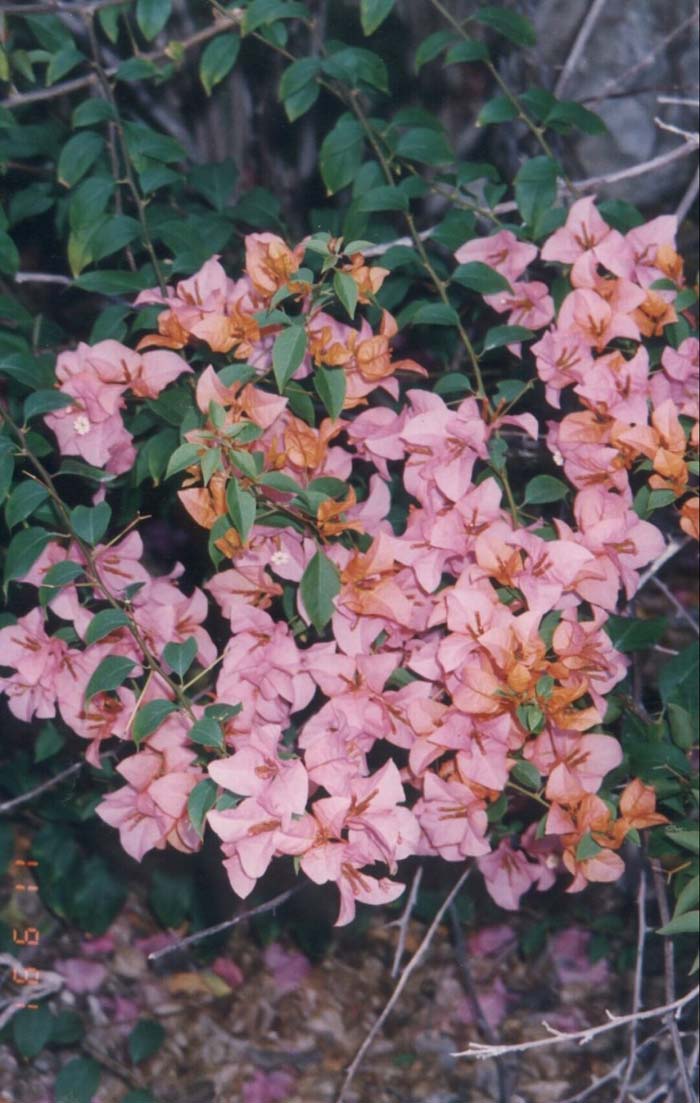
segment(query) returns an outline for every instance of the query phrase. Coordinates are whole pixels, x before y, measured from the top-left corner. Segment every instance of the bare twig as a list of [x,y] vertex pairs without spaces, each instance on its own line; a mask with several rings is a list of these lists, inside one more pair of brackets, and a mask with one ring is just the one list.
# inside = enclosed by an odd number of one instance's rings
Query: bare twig
[[675,214],[679,224],[681,224],[690,211],[696,200],[700,189],[700,169],[696,169],[696,171],[677,207]]
[[[479,1031],[489,1044],[498,1045],[499,1041],[484,1012],[472,976],[464,945],[464,938],[456,908],[454,903],[450,905],[449,912],[453,943],[463,987],[471,1004]],[[508,1079],[508,1069],[504,1061],[499,1058],[496,1062],[499,1094],[499,1103],[507,1103],[510,1095]]]
[[661,568],[686,546],[689,542],[690,538],[677,538],[673,537],[669,542],[663,551],[640,576],[636,592],[639,593],[644,586],[653,578],[657,575]]
[[700,135],[696,132],[691,131],[678,127],[663,120],[656,115],[653,120],[659,128],[670,133],[683,137],[687,141],[694,141],[697,145],[700,140]]
[[696,97],[692,98],[669,95],[657,95],[657,101],[658,103],[671,105],[692,107],[697,109],[700,105],[700,100]]
[[16,283],[21,284],[25,283],[48,284],[55,284],[63,286],[70,286],[73,282],[71,278],[60,274],[46,273],[37,273],[18,271],[13,278]]
[[657,56],[668,48],[670,44],[698,21],[698,12],[694,11],[688,18],[684,20],[665,36],[657,41],[651,51],[635,64],[604,85],[597,98],[592,102],[597,103],[608,96],[614,90],[623,87],[630,78],[651,65]]
[[[494,1046],[471,1043],[467,1050],[452,1055],[458,1057],[470,1057],[478,1060],[493,1058],[509,1053],[523,1052],[556,1044],[576,1042],[580,1045],[585,1045],[595,1037],[628,1024],[636,1020],[652,1019],[679,1012],[700,995],[700,986],[696,986],[684,996],[658,1007],[622,1016],[616,1016],[607,1011],[609,1022],[574,1032],[561,1032],[543,1021],[543,1025],[550,1033],[548,1037],[512,1045],[500,1045]],[[695,1103],[690,1095],[688,1103]],[[671,1022],[678,1028],[674,1017]]]
[[462,874],[440,907],[417,950],[403,971],[388,1001],[368,1033],[349,1067],[335,1103],[343,1103],[352,1082],[365,1056],[398,1000],[408,981],[424,956],[445,914],[458,895],[471,872],[470,866]]
[[30,1000],[33,1005],[36,1001],[58,992],[62,987],[65,979],[58,973],[46,970],[34,970],[34,979],[31,983],[27,980],[28,970],[26,966],[10,953],[0,953],[0,967],[5,966],[11,974],[16,984],[18,976],[25,976],[23,988],[19,996],[9,999],[1,998],[0,1003],[0,1030],[13,1017],[15,1013],[25,1007]]
[[[697,1099],[691,1083],[675,1016],[670,1019],[668,1024],[672,1039],[675,1056],[683,1087],[686,1103],[697,1103]],[[675,966],[674,943],[672,938],[666,936],[663,941],[665,997],[667,1001],[673,1001],[675,997]],[[653,884],[662,923],[665,927],[670,922],[670,912],[663,870],[657,863],[653,863],[652,868]]]
[[80,772],[85,764],[83,760],[72,765],[36,787],[0,805],[0,814],[6,814],[27,803],[32,801],[45,792],[53,788],[69,778]]
[[406,903],[400,919],[396,922],[399,928],[399,937],[392,965],[390,976],[394,980],[399,972],[405,946],[410,919],[417,897],[423,874],[423,865],[417,867],[412,881]]
[[5,4],[2,9],[2,14],[6,16],[13,15],[43,14],[58,13],[74,14],[80,9],[80,14],[87,13],[91,14],[105,8],[125,4],[128,0],[92,0],[88,3],[71,3],[66,0],[43,0],[43,2],[18,4]]
[[693,630],[696,635],[700,635],[700,627],[689,613],[678,600],[667,585],[655,575],[650,581],[660,590],[671,604],[680,618]]
[[304,886],[296,884],[294,887],[258,906],[236,915],[230,919],[201,931],[199,931],[157,951],[150,953],[147,960],[152,963],[166,956],[230,928],[246,920],[273,910],[285,902],[298,892]]
[[593,0],[588,12],[582,23],[571,50],[554,89],[554,94],[558,99],[562,94],[563,90],[577,66],[584,49],[599,17],[605,6],[607,0]]
[[[642,1005],[644,953],[647,930],[646,919],[646,895],[647,883],[645,869],[641,869],[637,897],[637,910],[638,928],[632,1006],[633,1013],[640,1012]],[[631,1023],[628,1056],[623,1080],[615,1103],[624,1103],[634,1070],[638,1052],[638,1018]]]

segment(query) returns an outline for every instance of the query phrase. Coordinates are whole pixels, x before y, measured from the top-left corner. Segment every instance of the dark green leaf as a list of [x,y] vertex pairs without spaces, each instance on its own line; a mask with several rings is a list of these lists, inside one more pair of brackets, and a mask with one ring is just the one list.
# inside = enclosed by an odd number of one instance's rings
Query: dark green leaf
[[76,1011],[61,1011],[54,1017],[50,1043],[55,1046],[72,1045],[79,1041],[84,1032],[81,1017]]
[[363,32],[366,37],[372,35],[388,16],[394,7],[395,0],[360,0],[360,18]]
[[320,63],[317,58],[307,57],[295,61],[285,69],[280,81],[279,90],[279,98],[283,102],[286,113],[290,121],[294,121],[305,114],[315,102],[320,92],[320,86],[317,79],[320,69]]
[[553,159],[541,155],[524,162],[514,180],[516,201],[523,220],[535,227],[540,217],[553,206],[556,196],[556,184],[559,167]]
[[45,81],[46,85],[50,86],[65,76],[80,63],[86,60],[84,54],[72,44],[62,49],[53,55],[46,70]]
[[134,742],[138,745],[149,735],[160,727],[168,715],[177,710],[178,706],[174,702],[161,699],[157,699],[140,706],[134,718],[131,731]]
[[97,612],[89,623],[84,636],[86,646],[95,643],[121,628],[129,626],[130,622],[125,612],[120,609],[111,608]]
[[563,500],[570,492],[570,488],[560,480],[552,476],[546,475],[539,475],[531,479],[526,486],[523,504],[543,504]]
[[454,36],[452,32],[445,30],[441,30],[431,34],[421,42],[416,51],[415,60],[415,66],[416,72],[419,72],[423,65],[434,59],[449,45],[454,41]]
[[200,78],[207,95],[211,95],[213,88],[225,78],[234,66],[240,49],[240,36],[235,33],[226,33],[219,35],[209,42],[203,52],[200,60],[199,71]]
[[452,326],[458,325],[459,317],[456,310],[445,303],[422,303],[412,315],[410,319],[411,324],[417,325],[422,324],[429,325]]
[[497,124],[515,119],[518,115],[517,108],[504,96],[500,95],[493,98],[484,105],[479,113],[476,122],[476,126],[484,126],[493,124]]
[[469,39],[458,42],[448,50],[445,59],[445,65],[449,65],[457,63],[471,63],[488,59],[489,53],[485,44],[477,40]]
[[533,46],[537,43],[534,29],[529,20],[516,12],[508,9],[492,6],[478,8],[473,17],[479,22],[491,28],[515,44],[525,46]]
[[339,417],[344,405],[346,390],[346,380],[345,373],[342,368],[331,369],[321,366],[314,371],[313,384],[331,419]]
[[696,907],[700,900],[700,876],[696,875],[683,887],[677,897],[674,912],[674,918]]
[[222,161],[193,166],[189,174],[189,181],[192,186],[211,203],[215,210],[220,212],[225,210],[234,190],[238,174],[237,168],[233,160],[226,159]]
[[181,680],[192,664],[197,654],[197,642],[194,637],[190,637],[181,643],[171,642],[165,645],[162,655],[165,662]]
[[135,665],[134,660],[118,655],[107,655],[98,665],[89,680],[85,692],[85,699],[88,700],[100,692],[111,692],[121,686]]
[[671,919],[670,922],[656,932],[663,935],[671,935],[687,933],[691,933],[697,936],[700,929],[700,910],[692,910]]
[[592,858],[598,855],[603,848],[595,841],[589,832],[583,836],[578,844],[576,851],[576,860],[581,861]]
[[342,117],[325,138],[321,146],[319,157],[319,167],[326,191],[329,196],[352,182],[361,164],[364,146],[364,133],[360,124],[355,120],[346,115]]
[[666,828],[666,837],[678,846],[688,850],[695,854],[700,854],[700,835],[696,829],[682,829],[671,827]]
[[13,1041],[21,1056],[27,1059],[32,1059],[37,1056],[48,1042],[52,1031],[53,1018],[46,1004],[40,1004],[34,1009],[22,1009],[15,1014],[12,1021]]
[[192,742],[223,751],[225,748],[225,743],[220,724],[211,717],[205,716],[195,722],[188,732],[188,737]]
[[201,446],[189,442],[185,442],[176,448],[172,455],[166,468],[165,477],[168,478],[172,475],[199,462],[200,458]]
[[409,207],[409,200],[405,193],[396,186],[381,185],[370,189],[360,196],[357,201],[357,209],[364,212],[370,212],[388,210],[396,210],[407,211]]
[[201,839],[203,835],[206,815],[216,802],[217,792],[217,784],[210,778],[205,778],[193,788],[188,799],[188,813],[190,822]]
[[136,9],[136,20],[141,32],[147,40],[151,41],[163,30],[171,14],[172,8],[172,0],[137,0]]
[[272,353],[274,375],[279,391],[283,393],[286,385],[300,366],[305,356],[307,345],[307,337],[305,329],[302,325],[295,324],[286,328],[276,337]]
[[694,643],[666,662],[659,673],[659,689],[664,705],[674,703],[687,710],[696,720],[700,709],[698,685],[698,672],[700,653],[698,644]]
[[9,497],[5,507],[5,517],[8,528],[12,528],[29,517],[48,497],[48,492],[42,484],[32,479],[20,482],[16,485]]
[[55,564],[47,570],[43,578],[43,583],[39,590],[39,599],[41,604],[45,604],[53,598],[61,587],[70,583],[83,574],[85,569],[82,565],[68,561],[63,561]]
[[70,511],[70,520],[73,530],[77,536],[92,547],[99,542],[106,531],[111,517],[111,508],[107,502],[102,502],[92,508],[80,505]]
[[72,187],[84,176],[100,155],[104,147],[104,141],[101,135],[91,131],[85,131],[71,137],[63,147],[58,161],[57,172],[59,182],[68,188]]
[[35,416],[72,405],[75,401],[74,397],[58,390],[40,389],[29,395],[25,401],[23,413],[25,425]]
[[74,285],[82,290],[109,295],[115,295],[132,294],[151,286],[152,282],[151,276],[129,271],[115,270],[103,270],[87,273],[82,275],[74,281]]
[[618,650],[626,653],[647,648],[660,640],[667,627],[667,620],[663,618],[652,618],[646,619],[632,618],[610,615],[604,627],[614,645]]
[[528,761],[524,760],[517,760],[511,769],[510,774],[518,783],[536,792],[539,789],[542,782],[541,775],[534,765]]
[[90,1058],[73,1058],[62,1067],[57,1077],[54,1088],[56,1103],[91,1103],[99,1086],[100,1078],[100,1066]]
[[128,1039],[128,1048],[130,1057],[133,1063],[140,1063],[148,1059],[160,1049],[165,1039],[165,1030],[159,1022],[153,1020],[141,1019],[130,1033]]
[[352,87],[360,87],[363,83],[384,92],[388,92],[388,74],[386,66],[382,58],[370,50],[354,47],[348,47],[335,51],[322,64],[322,70],[328,76]]
[[565,130],[570,126],[575,127],[587,134],[595,136],[607,133],[607,128],[601,117],[578,103],[570,101],[560,101],[554,105],[544,119],[546,125],[558,129],[557,123]]
[[27,574],[46,546],[51,538],[51,534],[43,529],[32,527],[18,532],[12,539],[7,550],[4,567],[4,583],[5,589],[10,581],[21,579]]
[[353,278],[346,273],[336,271],[334,274],[333,284],[334,290],[339,300],[346,310],[351,319],[354,318],[359,293],[357,284]]
[[301,579],[300,588],[301,597],[308,615],[317,631],[321,632],[329,622],[334,612],[333,598],[340,592],[340,578],[336,567],[320,549],[314,555],[308,564]]
[[498,293],[503,291],[512,292],[512,289],[507,279],[494,269],[480,261],[473,261],[458,266],[452,274],[451,279],[461,285],[485,295]]
[[515,325],[512,326],[504,325],[490,328],[486,335],[482,351],[484,353],[510,344],[533,339],[535,335],[532,331],[524,327]]
[[397,156],[431,165],[437,165],[452,161],[454,156],[444,135],[439,131],[425,127],[414,127],[401,134],[396,145],[396,151]]
[[245,12],[242,28],[243,34],[249,34],[261,27],[265,27],[280,19],[297,18],[309,18],[309,10],[304,4],[293,2],[293,0],[252,0]]
[[95,97],[85,100],[77,106],[73,113],[71,123],[73,128],[75,129],[114,119],[114,110],[107,100]]
[[244,544],[255,521],[256,513],[256,500],[254,494],[247,490],[243,489],[237,479],[231,478],[228,482],[226,490],[226,498],[228,511],[234,526]]
[[39,763],[45,761],[62,749],[65,744],[65,736],[57,729],[53,723],[49,721],[42,728],[37,739],[34,750],[34,762]]
[[17,249],[12,239],[4,230],[0,230],[0,271],[13,276],[18,271],[20,259]]

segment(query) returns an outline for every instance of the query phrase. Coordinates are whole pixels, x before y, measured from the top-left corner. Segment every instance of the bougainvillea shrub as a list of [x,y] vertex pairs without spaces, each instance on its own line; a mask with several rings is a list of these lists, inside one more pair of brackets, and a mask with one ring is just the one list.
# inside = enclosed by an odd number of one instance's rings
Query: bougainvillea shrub
[[[380,303],[389,269],[365,257],[370,245],[316,232],[294,246],[270,231],[246,235],[243,268],[229,271],[215,254],[192,276],[141,292],[135,302],[150,325],[131,346],[111,337],[59,353],[53,382],[3,409],[3,457],[20,472],[5,511],[15,531],[5,559],[5,586],[31,595],[28,610],[0,630],[1,686],[13,715],[28,725],[59,715],[94,767],[105,753],[115,758],[119,784],[101,797],[96,810],[136,861],[153,849],[199,850],[205,830],[214,831],[233,892],[245,899],[272,862],[293,862],[299,876],[337,887],[340,925],[352,921],[357,903],[386,904],[402,894],[401,861],[418,854],[456,864],[474,858],[490,894],[503,909],[518,910],[524,893],[547,890],[562,876],[570,893],[621,878],[623,843],[687,814],[683,799],[654,783],[656,762],[639,754],[618,715],[640,711],[624,689],[635,632],[648,644],[645,622],[626,615],[643,573],[679,535],[697,538],[698,346],[683,312],[686,294],[673,217],[661,216],[623,233],[603,218],[593,196],[575,199],[562,224],[538,244],[508,227],[458,245],[447,282],[482,291],[488,326],[476,346],[467,335],[465,371],[437,374],[402,353],[398,319]],[[210,565],[195,587],[179,563],[165,575],[149,568],[131,486],[178,489],[168,521],[175,528],[189,517]],[[673,765],[685,777],[688,767],[677,733],[688,715],[673,694],[688,665],[684,654],[667,664],[662,695],[674,738]],[[420,304],[402,322],[463,325],[454,305]],[[541,473],[526,481],[519,476],[517,454],[527,438],[542,446]],[[63,473],[80,489],[77,503],[63,497]],[[483,367],[496,364],[497,386],[486,388]]]

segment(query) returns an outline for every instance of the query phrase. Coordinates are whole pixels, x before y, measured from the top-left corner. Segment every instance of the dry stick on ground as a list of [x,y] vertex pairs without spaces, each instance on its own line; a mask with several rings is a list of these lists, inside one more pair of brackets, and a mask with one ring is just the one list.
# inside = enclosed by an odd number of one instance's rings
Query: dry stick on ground
[[[498,1045],[498,1039],[482,1008],[472,976],[464,945],[464,936],[454,902],[449,909],[449,915],[452,934],[452,938],[463,987],[472,1006],[479,1031],[489,1044]],[[504,1061],[497,1059],[496,1065],[498,1084],[499,1103],[508,1103],[510,1096],[510,1078],[509,1073],[514,1070],[509,1069]]]
[[[452,1055],[456,1057],[466,1057],[478,1060],[494,1058],[505,1054],[524,1052],[557,1044],[577,1042],[581,1047],[597,1036],[638,1020],[653,1019],[679,1012],[698,997],[700,993],[700,986],[696,986],[685,995],[666,1004],[632,1014],[616,1016],[607,1010],[608,1022],[574,1032],[565,1032],[557,1030],[543,1020],[543,1025],[550,1035],[543,1038],[515,1044],[483,1045],[479,1043],[471,1043],[467,1050]],[[688,1103],[695,1103],[692,1093],[688,1098]],[[672,1022],[678,1032],[677,1024],[674,1015]]]
[[[642,1006],[643,981],[644,977],[643,971],[646,935],[648,929],[646,923],[646,895],[647,883],[645,871],[643,867],[640,872],[640,877],[637,895],[637,914],[638,928],[633,993],[632,1009],[634,1013],[639,1012]],[[638,1052],[638,1020],[634,1020],[630,1027],[630,1037],[627,1061],[624,1077],[615,1103],[624,1103],[634,1070]]]
[[295,885],[294,887],[258,906],[236,915],[232,918],[186,937],[160,950],[152,952],[148,956],[149,963],[153,963],[164,957],[232,927],[246,920],[275,909],[301,890],[304,885]]
[[594,0],[582,23],[566,62],[559,77],[554,89],[555,97],[560,98],[564,89],[576,67],[579,61],[597,21],[606,4],[607,0]]
[[[668,1024],[671,1035],[678,1068],[681,1077],[686,1103],[697,1103],[697,1097],[691,1084],[676,1018],[672,1017]],[[653,884],[662,923],[665,927],[671,919],[663,870],[657,863],[653,863],[652,868]],[[675,959],[673,938],[664,937],[664,976],[666,1001],[675,1000]]]
[[405,946],[410,919],[417,897],[423,874],[423,865],[417,868],[412,881],[405,907],[400,919],[393,924],[399,926],[399,937],[390,974],[393,980],[399,973]]
[[403,971],[389,999],[368,1033],[349,1067],[335,1103],[344,1103],[347,1092],[364,1058],[394,1007],[410,978],[425,954],[445,914],[456,899],[472,870],[470,866],[463,873],[438,910],[417,950]]

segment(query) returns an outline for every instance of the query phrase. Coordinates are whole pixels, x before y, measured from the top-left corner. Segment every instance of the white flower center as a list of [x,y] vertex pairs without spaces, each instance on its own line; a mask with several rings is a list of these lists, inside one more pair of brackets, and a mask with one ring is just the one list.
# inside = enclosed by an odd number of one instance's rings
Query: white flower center
[[285,564],[289,562],[290,556],[285,550],[279,550],[272,553],[270,557],[270,562],[273,566],[277,566]]
[[73,424],[74,431],[79,435],[85,435],[91,430],[91,423],[85,414],[81,414],[74,419]]

